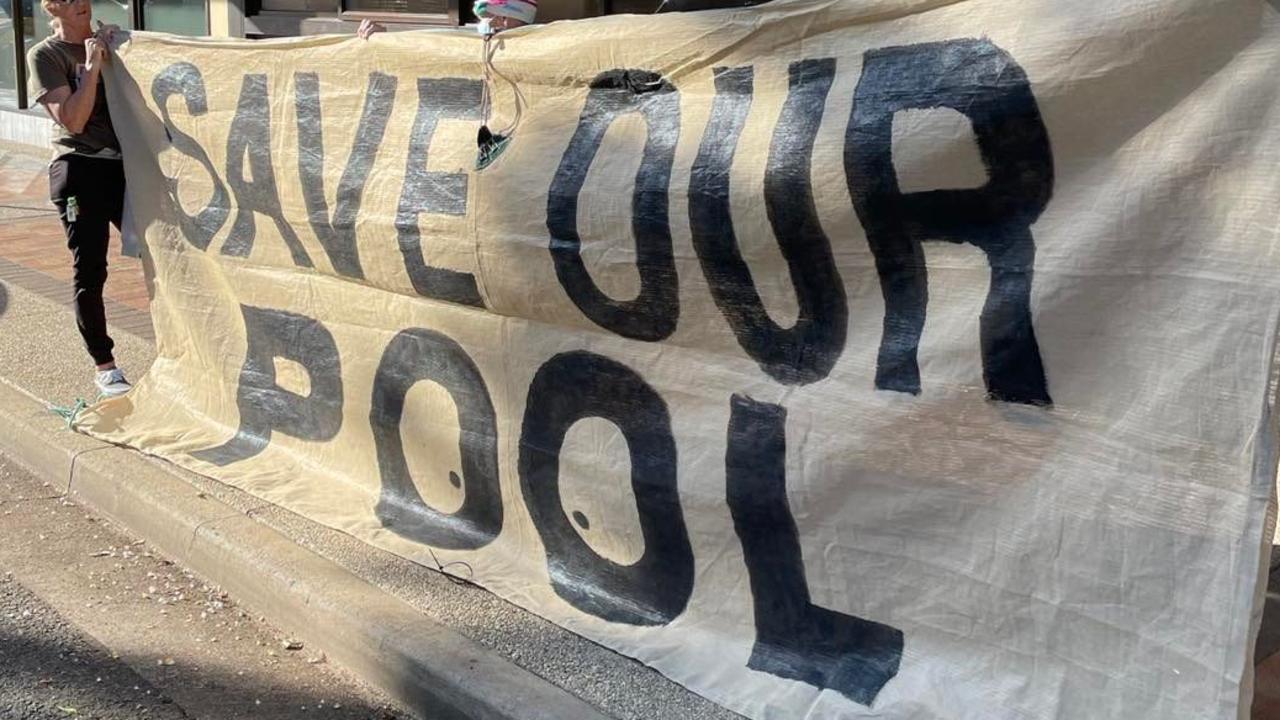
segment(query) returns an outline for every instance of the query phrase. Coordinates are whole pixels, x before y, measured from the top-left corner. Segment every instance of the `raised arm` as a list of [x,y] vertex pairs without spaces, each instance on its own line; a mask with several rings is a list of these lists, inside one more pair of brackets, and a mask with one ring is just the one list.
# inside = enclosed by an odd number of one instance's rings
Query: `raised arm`
[[85,41],[86,57],[86,71],[79,88],[73,92],[65,85],[48,91],[39,101],[54,120],[74,135],[82,132],[92,113],[96,100],[101,69],[106,56],[106,49],[101,40],[92,36]]

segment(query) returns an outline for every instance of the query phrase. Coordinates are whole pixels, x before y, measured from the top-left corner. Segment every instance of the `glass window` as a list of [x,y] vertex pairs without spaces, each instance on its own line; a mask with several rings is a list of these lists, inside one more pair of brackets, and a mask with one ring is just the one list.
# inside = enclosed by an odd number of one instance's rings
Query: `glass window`
[[[32,47],[38,42],[52,34],[50,19],[43,10],[39,0],[23,0],[22,8],[24,13],[23,32],[24,51]],[[127,3],[122,3],[111,0],[91,0],[93,18],[106,24],[115,24],[122,28],[130,28],[130,16]],[[13,57],[12,44],[0,49],[7,57]],[[25,60],[22,74],[23,82],[26,82]],[[40,107],[34,103],[28,97],[28,103],[33,107]],[[0,0],[1,5],[13,0]]]
[[17,108],[18,104],[18,83],[22,76],[18,71],[15,43],[17,39],[12,13],[14,0],[0,0],[0,106]]
[[23,25],[24,33],[24,48],[30,49],[35,43],[51,34],[50,18],[42,9],[38,0],[33,0],[31,4],[24,3],[24,10],[26,14]]
[[[145,29],[178,34],[199,36],[208,35],[207,7],[206,0],[142,0]],[[18,73],[13,25],[10,14],[14,0],[0,0],[0,106],[17,107],[17,84],[25,81],[25,66]],[[40,7],[40,0],[21,0],[24,15],[23,30],[23,48],[30,48],[37,42],[49,36],[52,31],[49,18]],[[105,24],[113,24],[126,29],[134,27],[129,0],[90,0],[94,19]]]
[[[115,0],[91,0],[92,16],[95,21],[100,21],[104,24],[113,24],[121,28],[127,29],[131,27],[129,3]],[[44,38],[49,34],[47,30],[38,37]]]
[[[24,31],[25,47],[30,48],[37,42],[52,34],[51,19],[43,10],[39,0],[23,0],[23,7],[25,15],[23,27]],[[106,0],[92,0],[91,5],[94,20],[128,29],[130,25],[128,4]],[[0,3],[7,4],[11,0],[0,0]]]
[[203,36],[208,34],[206,7],[205,0],[144,0],[143,9],[143,22],[146,30],[193,36]]
[[[25,62],[25,53],[40,40],[46,37],[51,33],[50,24],[50,18],[44,13],[39,0],[32,0],[28,2],[24,0],[22,7],[24,12],[23,29],[23,37],[24,57],[21,77],[23,78],[22,82],[26,83],[27,73]],[[28,107],[39,108],[40,106],[27,96]]]

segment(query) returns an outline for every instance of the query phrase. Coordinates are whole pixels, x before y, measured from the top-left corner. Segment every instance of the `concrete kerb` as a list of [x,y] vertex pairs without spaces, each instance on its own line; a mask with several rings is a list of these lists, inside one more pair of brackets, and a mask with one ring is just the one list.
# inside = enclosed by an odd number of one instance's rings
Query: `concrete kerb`
[[487,720],[604,720],[608,717],[595,707],[434,620],[239,511],[196,490],[158,461],[72,432],[40,402],[4,383],[0,385],[0,451],[24,464],[59,490],[68,488],[81,501],[151,543],[164,554],[209,579],[237,598],[239,602],[307,643],[425,718]]

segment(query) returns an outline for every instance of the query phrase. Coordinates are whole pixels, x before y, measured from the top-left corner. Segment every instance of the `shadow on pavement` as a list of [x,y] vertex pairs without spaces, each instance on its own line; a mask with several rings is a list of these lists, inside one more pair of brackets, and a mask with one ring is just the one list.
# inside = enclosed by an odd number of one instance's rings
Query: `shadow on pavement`
[[7,287],[4,283],[0,282],[0,318],[4,315],[7,310],[9,300]]
[[0,676],[0,706],[22,718],[51,718],[72,716],[97,717],[109,720],[133,718],[145,713],[146,717],[165,720],[190,716],[119,660],[114,660],[102,649],[62,629],[49,627],[54,623],[47,608],[23,608],[0,629],[0,662],[5,670]]
[[[88,717],[110,720],[217,718],[221,720],[301,720],[319,712],[323,717],[344,720],[407,720],[408,716],[386,707],[375,707],[357,698],[332,695],[320,706],[321,697],[275,686],[254,676],[255,661],[246,659],[243,676],[223,668],[209,669],[186,667],[165,659],[132,659],[156,666],[144,676],[77,631],[66,628],[52,610],[36,600],[36,609],[18,611],[19,618],[5,618],[0,624],[0,704],[5,716],[36,720]],[[195,704],[181,699],[195,685],[205,690],[203,697],[219,697],[217,702]]]
[[161,656],[121,657],[105,648],[29,589],[7,575],[0,578],[0,717],[27,720],[64,719],[70,717],[96,718],[100,720],[174,720],[192,718],[227,720],[298,720],[319,712],[335,720],[399,720],[407,716],[384,706],[376,706],[354,691],[318,685],[323,689],[281,686],[272,660],[238,654],[198,665]]

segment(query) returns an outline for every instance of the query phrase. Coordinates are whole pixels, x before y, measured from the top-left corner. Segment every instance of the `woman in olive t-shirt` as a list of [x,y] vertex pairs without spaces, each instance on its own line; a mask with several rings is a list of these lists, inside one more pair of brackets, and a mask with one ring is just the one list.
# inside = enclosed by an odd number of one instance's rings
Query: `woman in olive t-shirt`
[[59,213],[73,260],[75,309],[78,329],[96,366],[95,384],[104,395],[119,395],[131,388],[111,353],[114,345],[107,332],[103,300],[110,224],[121,227],[125,181],[119,145],[112,125],[100,76],[107,55],[107,44],[116,27],[100,25],[97,33],[92,30],[90,0],[42,0],[42,8],[52,19],[53,34],[31,48],[27,55],[31,98],[43,106],[56,123],[52,139],[57,153],[50,165],[50,193]]

